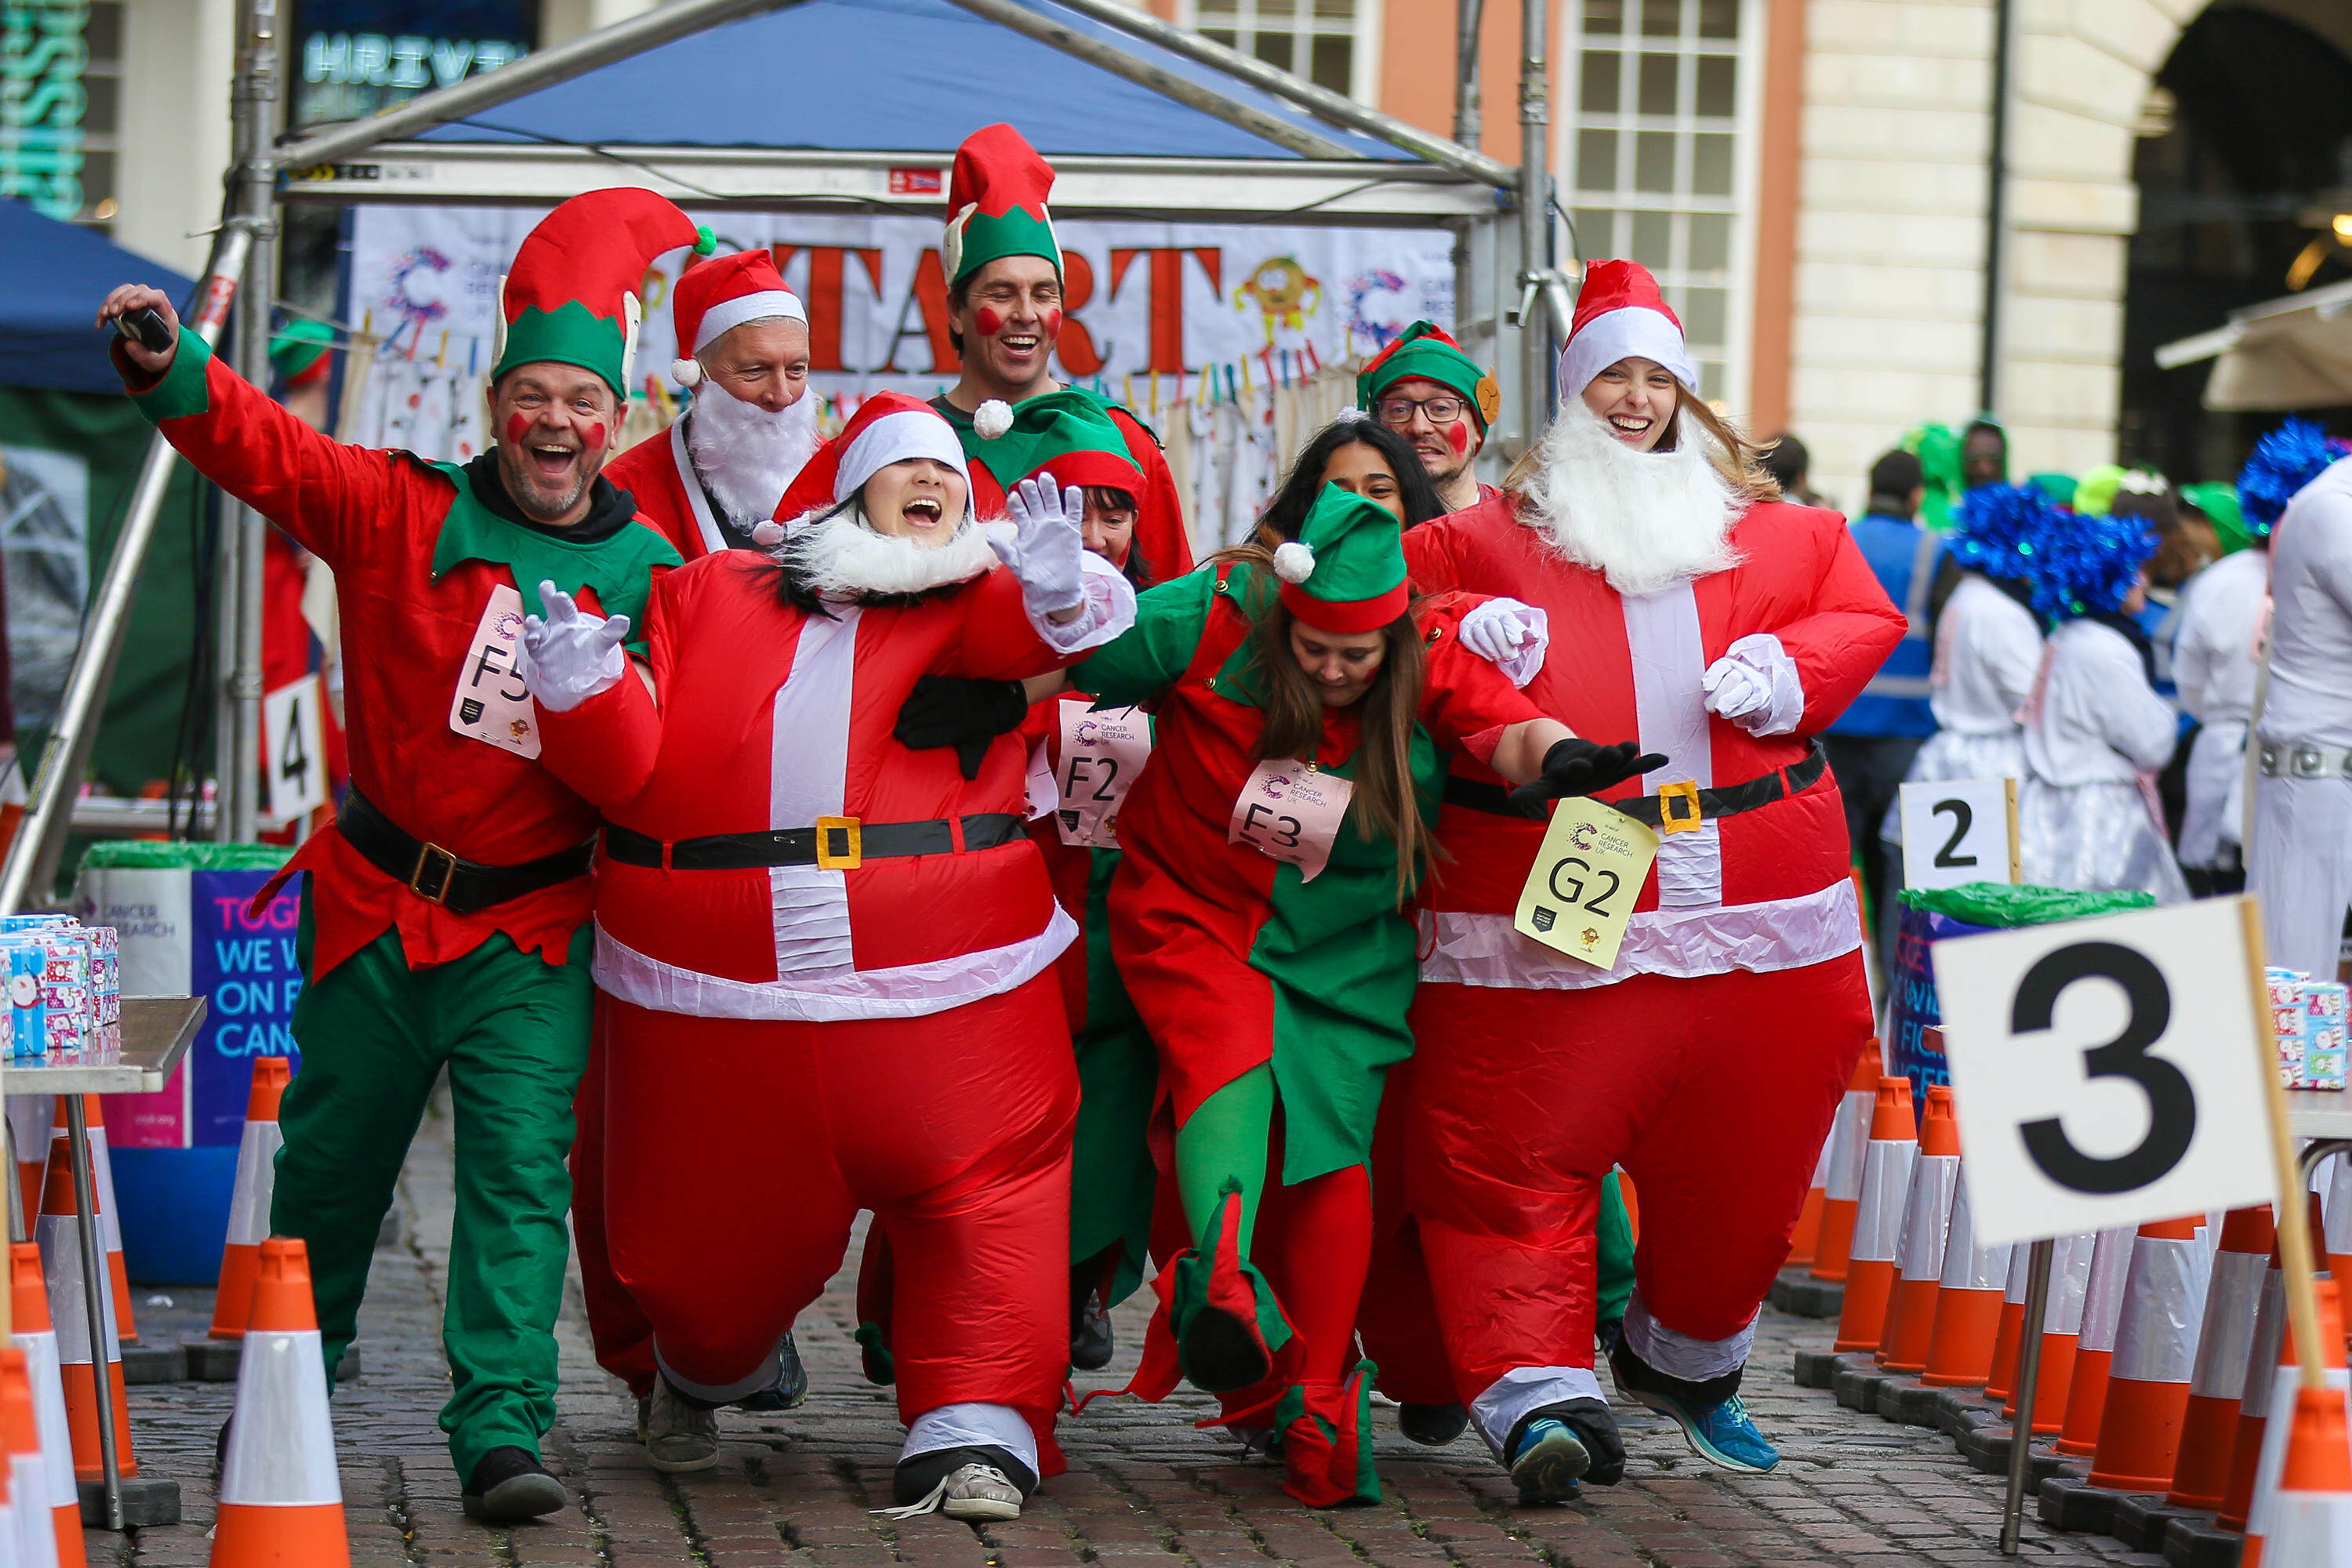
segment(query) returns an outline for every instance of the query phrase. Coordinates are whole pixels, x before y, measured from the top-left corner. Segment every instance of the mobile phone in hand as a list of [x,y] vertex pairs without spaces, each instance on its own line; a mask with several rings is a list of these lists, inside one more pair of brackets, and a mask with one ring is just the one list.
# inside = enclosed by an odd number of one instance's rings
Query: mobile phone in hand
[[115,328],[122,336],[134,340],[150,352],[160,354],[170,352],[175,344],[175,335],[167,325],[160,312],[152,307],[143,307],[115,317]]

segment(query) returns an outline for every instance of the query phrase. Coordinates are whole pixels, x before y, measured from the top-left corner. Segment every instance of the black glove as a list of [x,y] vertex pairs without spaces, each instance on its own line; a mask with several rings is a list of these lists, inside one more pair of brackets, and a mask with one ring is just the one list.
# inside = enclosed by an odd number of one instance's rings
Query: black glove
[[990,743],[1019,727],[1029,709],[1022,682],[924,675],[898,710],[892,735],[903,745],[917,751],[953,745],[964,780],[975,780]]
[[1574,736],[1556,742],[1546,753],[1540,776],[1510,791],[1509,802],[1522,807],[1565,796],[1596,795],[1627,779],[1666,764],[1669,759],[1662,753],[1638,753],[1638,743],[1628,742],[1604,747]]

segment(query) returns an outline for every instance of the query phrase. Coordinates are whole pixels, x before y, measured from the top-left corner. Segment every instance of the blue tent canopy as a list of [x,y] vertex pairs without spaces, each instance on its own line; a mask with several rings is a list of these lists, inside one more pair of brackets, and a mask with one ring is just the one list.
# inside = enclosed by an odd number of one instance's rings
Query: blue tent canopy
[[143,282],[163,289],[182,304],[194,285],[186,277],[114,245],[95,231],[41,216],[22,201],[0,199],[0,386],[119,394],[121,384],[108,361],[106,333],[91,324],[99,306],[108,290],[121,283]]
[[[423,134],[422,141],[949,153],[981,124],[1009,121],[1044,154],[1293,159],[1290,150],[940,0],[808,0],[804,4],[690,35]],[[1378,140],[1329,125],[1269,94],[1045,0],[1023,4],[1057,24],[1100,39],[1164,71],[1209,87],[1369,158],[1412,162],[1413,154]]]

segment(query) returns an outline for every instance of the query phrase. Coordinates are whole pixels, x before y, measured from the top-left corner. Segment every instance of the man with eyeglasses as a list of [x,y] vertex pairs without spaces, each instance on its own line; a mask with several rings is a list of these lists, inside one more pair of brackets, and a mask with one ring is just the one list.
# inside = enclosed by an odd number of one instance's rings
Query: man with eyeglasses
[[1473,469],[1490,423],[1499,411],[1499,390],[1494,376],[1474,362],[1444,331],[1428,321],[1417,321],[1366,365],[1358,377],[1359,407],[1403,437],[1413,447],[1447,511],[1465,510],[1496,493],[1475,479]]

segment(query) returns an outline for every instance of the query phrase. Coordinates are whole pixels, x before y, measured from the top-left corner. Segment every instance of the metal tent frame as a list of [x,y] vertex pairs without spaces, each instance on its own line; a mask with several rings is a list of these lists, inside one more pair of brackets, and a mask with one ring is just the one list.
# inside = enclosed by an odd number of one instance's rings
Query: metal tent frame
[[[1457,337],[1511,388],[1493,444],[1506,456],[1522,451],[1550,414],[1552,348],[1568,328],[1571,285],[1555,263],[1556,210],[1549,169],[1548,0],[1524,0],[1519,100],[1524,161],[1516,168],[1112,0],[951,0],[957,6],[1237,127],[1296,156],[1264,160],[1056,156],[1055,210],[1073,216],[1135,216],[1377,226],[1444,225],[1455,230]],[[184,319],[216,336],[236,295],[274,300],[280,202],[551,203],[595,184],[640,184],[678,200],[779,210],[906,213],[908,202],[888,193],[889,170],[947,164],[945,154],[486,144],[416,141],[423,133],[688,36],[807,0],[681,0],[402,103],[382,114],[275,143],[281,55],[278,0],[240,0],[232,102],[233,150],[224,221]],[[90,613],[23,823],[0,867],[0,913],[48,895],[174,454],[156,437]],[[258,817],[263,517],[240,505],[224,533],[216,566],[219,664],[216,837],[249,840]],[[1230,79],[1330,125],[1404,150],[1417,163],[1370,158],[1302,122],[1223,90],[1213,78]],[[239,311],[234,361],[250,377],[266,366],[271,311]],[[1475,73],[1462,80],[1457,128],[1475,125]],[[1171,68],[1163,55],[1208,69],[1210,77]]]

